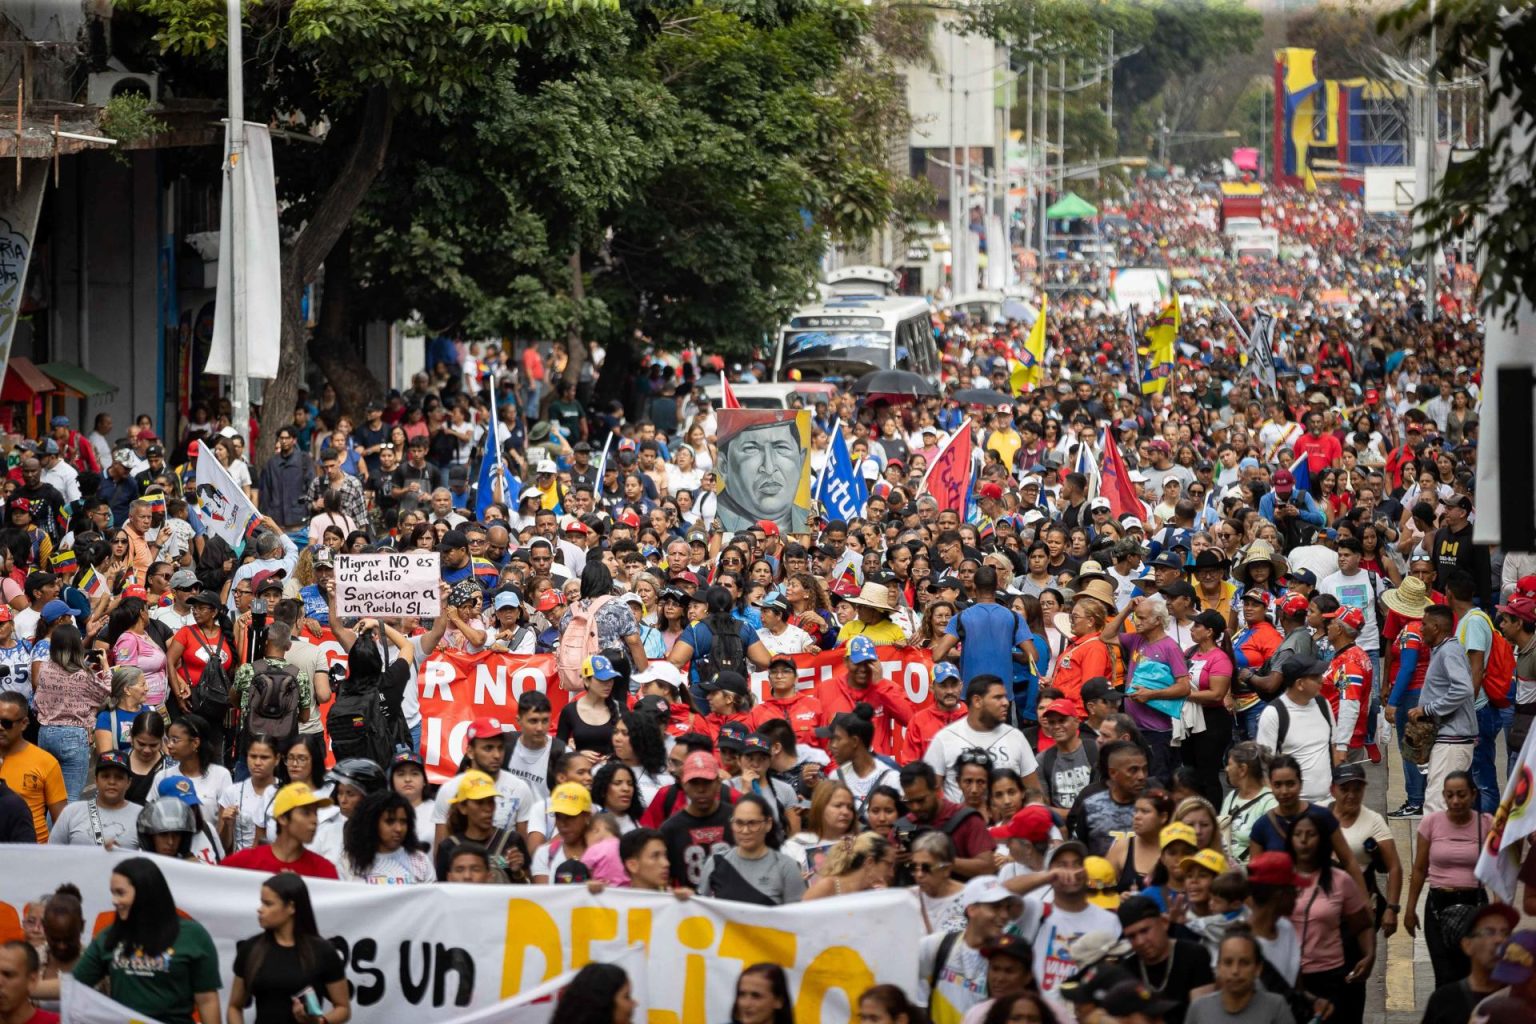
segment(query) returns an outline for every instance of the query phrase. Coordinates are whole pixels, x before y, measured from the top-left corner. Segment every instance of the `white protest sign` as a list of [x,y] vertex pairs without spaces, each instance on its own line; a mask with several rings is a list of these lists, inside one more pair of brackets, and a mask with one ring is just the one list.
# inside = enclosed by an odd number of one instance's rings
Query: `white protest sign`
[[335,558],[334,576],[337,611],[342,617],[397,616],[435,617],[440,614],[440,555],[435,552],[415,552],[380,554],[340,555]]

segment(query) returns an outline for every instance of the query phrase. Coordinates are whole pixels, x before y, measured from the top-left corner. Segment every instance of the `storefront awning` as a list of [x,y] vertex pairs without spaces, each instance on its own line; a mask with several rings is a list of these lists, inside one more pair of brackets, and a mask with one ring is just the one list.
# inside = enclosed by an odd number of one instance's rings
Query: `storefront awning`
[[49,362],[35,368],[50,378],[61,387],[79,397],[86,398],[112,393],[118,390],[118,385],[101,379],[78,365],[66,362]]
[[29,402],[36,395],[49,393],[58,390],[58,385],[27,358],[18,356],[10,359],[7,364],[3,384],[0,384],[0,400],[14,402]]

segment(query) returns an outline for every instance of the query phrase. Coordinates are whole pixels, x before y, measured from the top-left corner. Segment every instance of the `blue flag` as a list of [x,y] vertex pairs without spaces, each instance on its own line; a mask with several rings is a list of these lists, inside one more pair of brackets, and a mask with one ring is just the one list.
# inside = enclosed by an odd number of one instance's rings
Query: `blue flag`
[[475,508],[476,520],[484,521],[485,511],[496,499],[494,491],[495,474],[500,470],[504,482],[502,500],[509,508],[514,508],[521,487],[498,457],[499,449],[504,437],[500,423],[493,421],[489,428],[477,481]]
[[1299,491],[1310,491],[1310,473],[1307,455],[1302,455],[1296,459],[1290,468],[1294,481],[1295,488]]
[[828,457],[819,481],[816,498],[825,510],[828,517],[846,522],[863,515],[868,497],[866,483],[861,473],[856,472],[840,424],[834,431],[828,447]]

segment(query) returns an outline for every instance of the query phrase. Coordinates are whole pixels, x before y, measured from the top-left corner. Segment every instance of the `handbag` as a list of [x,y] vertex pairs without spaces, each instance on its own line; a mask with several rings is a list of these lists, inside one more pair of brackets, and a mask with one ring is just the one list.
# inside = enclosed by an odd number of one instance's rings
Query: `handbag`
[[1439,727],[1438,722],[1427,714],[1420,717],[1411,719],[1405,726],[1403,743],[1405,752],[1417,765],[1423,767],[1428,765],[1433,747],[1437,739]]

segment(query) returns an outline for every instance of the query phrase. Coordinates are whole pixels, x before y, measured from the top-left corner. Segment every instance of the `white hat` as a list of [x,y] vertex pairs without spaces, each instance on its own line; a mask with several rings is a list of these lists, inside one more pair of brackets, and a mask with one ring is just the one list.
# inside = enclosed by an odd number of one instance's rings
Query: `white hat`
[[1023,523],[1027,526],[1031,526],[1046,519],[1045,514],[1038,509],[1032,509],[1023,514]]
[[863,477],[867,480],[873,480],[879,477],[881,469],[877,462],[871,458],[867,457],[860,461],[860,471]]
[[960,905],[964,908],[980,904],[993,904],[1019,898],[1002,884],[995,874],[970,879],[965,885],[960,896]]
[[1133,483],[1143,483],[1147,482],[1147,476],[1141,470],[1130,470],[1128,474],[1128,479]]
[[1107,497],[1100,496],[1094,498],[1089,501],[1087,507],[1090,512],[1099,509],[1111,509],[1111,503]]
[[652,682],[662,682],[667,683],[674,687],[681,687],[684,681],[681,671],[669,661],[662,659],[652,659],[647,670],[631,674],[631,682],[638,685],[642,685]]
[[1026,488],[1031,486],[1040,487],[1043,483],[1041,477],[1037,475],[1029,475],[1024,477],[1021,484],[1021,488]]
[[548,459],[543,459],[537,463],[535,470],[535,474],[556,474],[558,470],[556,463],[552,460]]
[[1120,525],[1125,529],[1145,529],[1139,517],[1132,514],[1126,514],[1120,518]]

